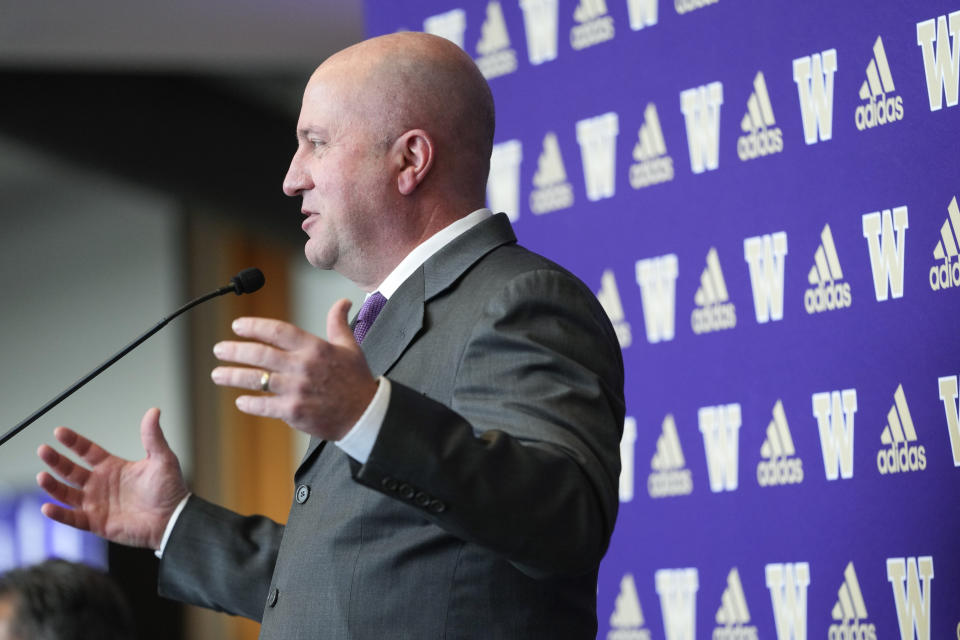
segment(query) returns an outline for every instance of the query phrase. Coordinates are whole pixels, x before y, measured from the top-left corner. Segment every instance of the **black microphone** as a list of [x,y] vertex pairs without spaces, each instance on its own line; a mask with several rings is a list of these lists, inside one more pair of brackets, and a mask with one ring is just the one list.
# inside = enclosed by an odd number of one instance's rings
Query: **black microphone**
[[0,439],[1,446],[47,412],[72,394],[160,330],[176,317],[201,303],[216,297],[232,292],[238,295],[255,292],[265,284],[265,277],[259,268],[249,268],[241,271],[231,279],[230,284],[195,299],[182,306],[172,314],[164,318],[152,328],[137,338],[113,356],[7,432]]

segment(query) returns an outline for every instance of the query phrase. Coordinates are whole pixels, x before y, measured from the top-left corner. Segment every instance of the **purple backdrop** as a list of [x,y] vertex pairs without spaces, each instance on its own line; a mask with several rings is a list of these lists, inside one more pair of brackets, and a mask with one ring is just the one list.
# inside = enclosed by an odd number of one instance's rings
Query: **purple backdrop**
[[628,372],[620,518],[598,584],[599,638],[838,640],[960,638],[960,555],[957,551],[960,445],[957,408],[960,211],[958,75],[960,71],[960,4],[955,0],[894,3],[700,0],[403,0],[367,3],[368,30],[372,35],[407,29],[431,31],[460,43],[490,78],[498,109],[498,128],[488,196],[492,207],[510,213],[521,242],[570,268],[594,288],[618,329]]

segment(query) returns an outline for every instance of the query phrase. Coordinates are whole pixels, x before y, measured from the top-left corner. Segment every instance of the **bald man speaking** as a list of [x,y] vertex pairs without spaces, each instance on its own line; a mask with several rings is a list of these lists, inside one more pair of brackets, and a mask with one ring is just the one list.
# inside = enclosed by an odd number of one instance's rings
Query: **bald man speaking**
[[616,520],[620,435],[624,414],[622,357],[613,330],[592,292],[567,271],[519,246],[506,217],[483,208],[494,130],[494,109],[490,88],[468,55],[447,40],[419,33],[400,33],[367,40],[331,56],[307,82],[297,129],[298,145],[282,187],[287,195],[301,197],[306,258],[318,268],[337,270],[370,294],[350,326],[346,299],[330,308],[326,341],[278,319],[238,318],[232,328],[242,341],[219,342],[213,349],[223,364],[211,373],[216,384],[270,393],[238,397],[241,412],[278,418],[312,438],[295,478],[296,492],[285,527],[262,517],[242,517],[190,494],[159,426],[159,409],[148,410],[140,426],[146,458],[127,462],[63,426],[54,435],[86,464],[77,464],[44,445],[38,453],[52,472],[38,475],[39,485],[70,508],[46,503],[45,515],[120,543],[156,549],[160,556],[160,594],[260,621],[262,639],[474,638],[508,640],[595,638],[596,630],[596,578]]

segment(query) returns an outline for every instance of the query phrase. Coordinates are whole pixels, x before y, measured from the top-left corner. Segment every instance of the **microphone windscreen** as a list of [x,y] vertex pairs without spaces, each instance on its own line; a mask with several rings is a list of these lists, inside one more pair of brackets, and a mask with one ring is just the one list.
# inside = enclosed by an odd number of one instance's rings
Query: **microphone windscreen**
[[237,295],[248,293],[252,293],[260,289],[265,284],[265,278],[261,270],[257,268],[248,268],[241,271],[230,280]]

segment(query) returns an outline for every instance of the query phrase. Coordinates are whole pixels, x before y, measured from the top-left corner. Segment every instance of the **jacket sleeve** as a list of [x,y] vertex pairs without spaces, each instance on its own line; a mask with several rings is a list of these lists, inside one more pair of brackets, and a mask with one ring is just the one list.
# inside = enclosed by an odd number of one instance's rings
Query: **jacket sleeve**
[[491,549],[534,577],[580,573],[595,569],[607,548],[618,507],[619,445],[624,413],[622,357],[613,331],[600,305],[585,286],[566,272],[545,269],[517,275],[487,300],[476,318],[455,370],[452,400],[448,406],[394,380],[390,406],[368,461],[355,469],[355,478],[362,484],[421,509],[426,517],[453,535]]
[[[161,596],[255,620],[261,620],[284,527],[268,518],[260,516],[242,516],[192,495],[177,520],[160,563],[158,585],[158,591]],[[236,585],[245,585],[241,590]]]

